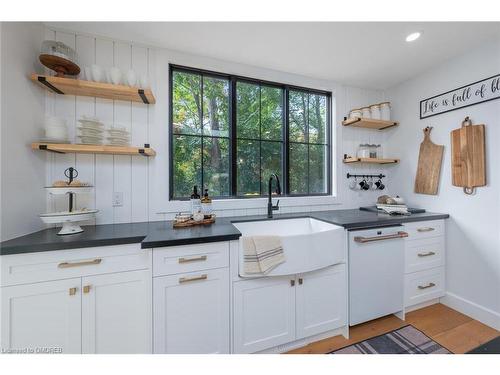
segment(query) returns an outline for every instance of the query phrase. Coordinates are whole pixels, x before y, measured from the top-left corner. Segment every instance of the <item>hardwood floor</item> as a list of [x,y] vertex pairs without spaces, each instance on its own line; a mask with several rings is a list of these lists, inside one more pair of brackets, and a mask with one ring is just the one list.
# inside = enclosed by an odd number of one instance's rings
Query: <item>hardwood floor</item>
[[342,335],[312,343],[304,347],[288,352],[292,354],[317,354],[326,353],[393,330],[409,324],[420,330],[453,353],[464,353],[500,335],[500,332],[481,323],[442,304],[436,304],[407,313],[405,322],[392,315],[355,326],[350,329],[350,340],[346,340]]

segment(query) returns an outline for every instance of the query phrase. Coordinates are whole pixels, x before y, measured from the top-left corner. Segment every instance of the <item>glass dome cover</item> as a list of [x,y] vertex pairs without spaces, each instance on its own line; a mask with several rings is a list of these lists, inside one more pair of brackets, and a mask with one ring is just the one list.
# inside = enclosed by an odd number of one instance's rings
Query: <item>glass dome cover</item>
[[52,40],[46,40],[42,42],[41,51],[39,58],[41,63],[48,68],[55,71],[57,77],[64,77],[64,75],[78,75],[80,72],[80,68],[77,64],[77,56],[75,51],[64,43]]

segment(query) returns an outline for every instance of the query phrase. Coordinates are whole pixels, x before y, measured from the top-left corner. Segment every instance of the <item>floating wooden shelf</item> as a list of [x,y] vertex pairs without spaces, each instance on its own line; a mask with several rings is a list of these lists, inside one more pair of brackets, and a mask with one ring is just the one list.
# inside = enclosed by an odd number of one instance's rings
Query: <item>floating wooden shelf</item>
[[345,119],[342,123],[343,126],[347,126],[365,128],[369,129],[382,130],[390,128],[398,125],[399,123],[395,121],[389,121],[372,119],[362,118],[354,118],[352,119]]
[[33,73],[31,76],[32,81],[53,92],[59,94],[96,97],[107,99],[139,102],[147,104],[155,104],[155,98],[151,90],[131,87],[123,85],[117,85],[105,83],[58,77],[41,75]]
[[33,142],[31,146],[33,150],[44,150],[59,153],[75,153],[98,154],[125,155],[132,155],[155,156],[156,152],[147,144],[142,148],[138,147],[122,146],[94,145],[68,144],[35,143]]
[[343,162],[347,164],[354,163],[362,163],[381,164],[392,164],[399,163],[399,159],[390,159],[370,158],[361,158],[351,157],[349,158],[343,159]]

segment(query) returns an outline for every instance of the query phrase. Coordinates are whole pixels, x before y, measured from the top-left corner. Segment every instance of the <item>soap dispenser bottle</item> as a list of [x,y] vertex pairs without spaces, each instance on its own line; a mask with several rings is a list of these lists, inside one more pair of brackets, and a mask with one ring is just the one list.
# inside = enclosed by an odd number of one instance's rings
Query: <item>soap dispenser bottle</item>
[[198,193],[198,189],[197,185],[195,185],[192,192],[190,200],[191,206],[191,214],[193,215],[196,213],[201,211],[201,203],[200,196]]
[[205,189],[204,195],[202,199],[201,200],[201,205],[202,211],[204,215],[211,215],[212,213],[212,201],[210,197],[209,199],[208,193],[208,189]]

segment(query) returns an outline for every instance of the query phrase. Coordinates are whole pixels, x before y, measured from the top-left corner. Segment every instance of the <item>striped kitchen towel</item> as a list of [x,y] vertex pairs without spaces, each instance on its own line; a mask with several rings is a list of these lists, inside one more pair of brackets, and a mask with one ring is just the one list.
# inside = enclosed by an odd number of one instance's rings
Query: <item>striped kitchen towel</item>
[[244,272],[247,274],[266,274],[279,265],[285,262],[284,252],[280,236],[253,236],[251,237],[242,237],[244,256]]

